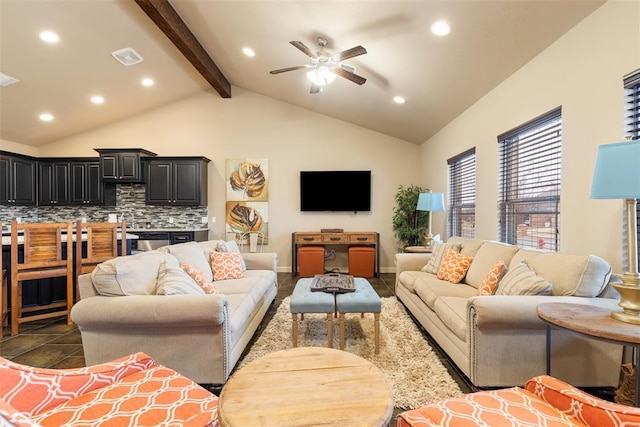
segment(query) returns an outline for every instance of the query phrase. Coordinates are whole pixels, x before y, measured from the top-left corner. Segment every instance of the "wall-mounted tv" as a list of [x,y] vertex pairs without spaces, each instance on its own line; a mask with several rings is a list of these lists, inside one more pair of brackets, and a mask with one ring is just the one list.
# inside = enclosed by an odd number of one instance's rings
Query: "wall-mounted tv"
[[341,211],[362,212],[371,210],[371,171],[300,171],[300,211]]

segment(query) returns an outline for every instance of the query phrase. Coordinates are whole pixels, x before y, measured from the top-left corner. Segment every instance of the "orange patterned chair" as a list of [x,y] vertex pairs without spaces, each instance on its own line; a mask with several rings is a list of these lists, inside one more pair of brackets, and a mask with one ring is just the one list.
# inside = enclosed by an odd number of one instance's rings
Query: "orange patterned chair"
[[418,427],[447,426],[451,427],[494,426],[506,427],[513,426],[546,426],[550,427],[573,426],[613,427],[618,426],[640,426],[640,409],[612,403],[592,396],[558,379],[548,376],[538,376],[526,382],[525,389],[517,387],[506,389],[479,392],[433,402],[412,410],[406,411],[396,417],[396,427]]
[[111,362],[84,368],[70,369],[49,369],[28,367],[0,358],[0,425],[19,426],[178,426],[217,426],[217,397],[197,384],[174,371],[156,363],[144,353],[137,353]]

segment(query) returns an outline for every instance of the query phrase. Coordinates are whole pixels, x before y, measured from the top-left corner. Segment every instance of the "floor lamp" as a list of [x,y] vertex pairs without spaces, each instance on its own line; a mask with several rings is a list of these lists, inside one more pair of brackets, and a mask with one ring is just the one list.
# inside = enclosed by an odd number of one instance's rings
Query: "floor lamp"
[[423,211],[429,211],[428,218],[428,225],[425,237],[425,246],[428,250],[432,250],[432,244],[433,236],[431,231],[432,227],[432,212],[439,211],[444,211],[444,193],[427,192],[425,193],[420,193],[417,204],[416,210]]
[[627,230],[628,270],[621,277],[622,283],[612,285],[619,293],[621,298],[619,304],[623,311],[615,311],[610,314],[613,318],[627,323],[640,324],[640,275],[638,271],[636,199],[640,198],[640,141],[629,141],[598,146],[598,150],[591,191],[591,199],[625,199],[627,222]]

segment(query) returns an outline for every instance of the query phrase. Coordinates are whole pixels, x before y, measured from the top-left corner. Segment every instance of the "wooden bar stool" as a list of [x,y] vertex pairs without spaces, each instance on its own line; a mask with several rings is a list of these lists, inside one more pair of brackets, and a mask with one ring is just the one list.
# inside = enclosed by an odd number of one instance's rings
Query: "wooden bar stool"
[[[122,255],[126,254],[126,224],[123,220],[121,223],[83,223],[77,220],[76,228],[75,271],[76,287],[78,282],[78,277],[83,274],[91,273],[98,264],[118,256],[118,234],[119,228],[122,236]],[[86,256],[83,256],[82,242],[86,240]],[[77,289],[76,299],[79,301],[80,297],[79,289]]]
[[[73,304],[73,259],[72,240],[73,228],[71,222],[61,223],[39,223],[25,224],[12,221],[11,233],[11,335],[17,335],[19,330],[19,324],[54,317],[67,316],[67,323],[71,324],[70,312]],[[58,277],[66,277],[66,287],[65,300],[27,308],[23,308],[22,299],[23,281],[44,279]],[[24,256],[21,262],[18,252],[21,244],[24,249]],[[40,312],[42,313],[27,316],[23,316],[23,313]],[[66,255],[62,252],[66,247]],[[67,231],[65,236],[62,231]]]
[[[4,336],[4,327],[8,326],[8,287],[7,270],[3,268],[3,264],[2,253],[0,253],[0,274],[1,272],[0,281],[0,316],[0,337]],[[2,222],[0,222],[0,231],[2,228]]]

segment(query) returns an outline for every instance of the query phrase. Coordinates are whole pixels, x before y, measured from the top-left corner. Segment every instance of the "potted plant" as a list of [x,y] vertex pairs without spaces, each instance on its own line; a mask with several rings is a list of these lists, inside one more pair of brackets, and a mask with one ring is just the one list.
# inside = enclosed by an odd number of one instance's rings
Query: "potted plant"
[[412,185],[406,188],[401,184],[395,196],[396,207],[394,208],[393,223],[393,230],[398,243],[399,250],[403,251],[406,246],[420,246],[424,244],[424,239],[428,222],[428,218],[429,212],[416,210],[419,194],[428,190],[421,187]]

